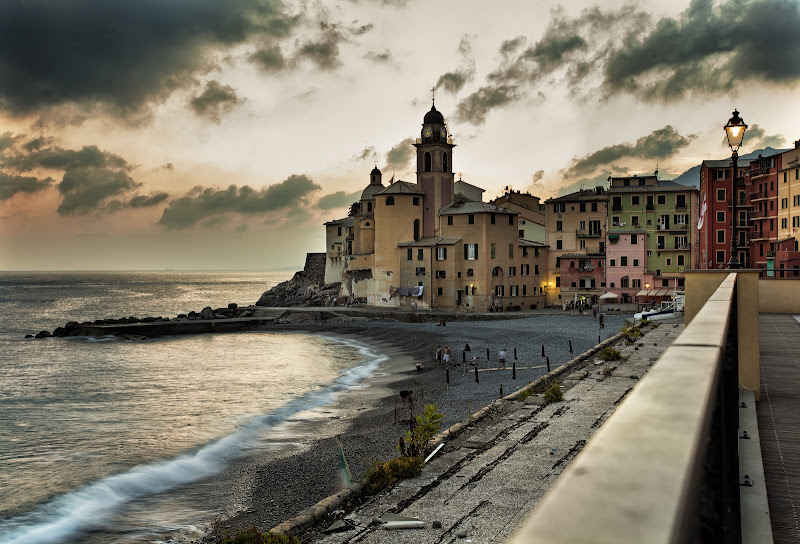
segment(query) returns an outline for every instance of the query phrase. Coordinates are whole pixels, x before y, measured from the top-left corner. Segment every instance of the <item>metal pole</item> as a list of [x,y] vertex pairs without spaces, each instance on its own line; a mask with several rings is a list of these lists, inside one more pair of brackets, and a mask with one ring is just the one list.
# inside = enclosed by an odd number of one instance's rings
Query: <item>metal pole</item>
[[732,153],[733,173],[732,186],[732,221],[731,244],[731,256],[728,263],[728,269],[740,269],[741,265],[738,258],[737,222],[737,202],[738,198],[737,177],[738,152],[734,150]]

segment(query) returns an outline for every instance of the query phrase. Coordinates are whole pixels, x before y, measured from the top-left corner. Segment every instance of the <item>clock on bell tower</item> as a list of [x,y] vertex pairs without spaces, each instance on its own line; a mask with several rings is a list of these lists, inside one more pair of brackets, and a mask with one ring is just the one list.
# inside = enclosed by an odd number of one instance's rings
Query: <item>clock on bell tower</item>
[[425,114],[422,125],[421,136],[414,145],[417,150],[417,183],[419,187],[425,194],[423,216],[423,236],[434,236],[438,234],[438,211],[452,201],[454,196],[454,178],[452,162],[452,153],[455,146],[449,137],[446,123],[442,114],[432,105],[431,110]]

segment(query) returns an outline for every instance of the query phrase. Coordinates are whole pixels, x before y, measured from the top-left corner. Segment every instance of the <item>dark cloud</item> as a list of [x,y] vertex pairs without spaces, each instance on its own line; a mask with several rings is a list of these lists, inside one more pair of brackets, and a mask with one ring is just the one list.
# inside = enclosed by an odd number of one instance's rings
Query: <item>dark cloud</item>
[[329,26],[321,35],[314,39],[305,42],[301,44],[296,54],[296,58],[308,60],[315,64],[320,68],[329,70],[337,67],[341,65],[339,43],[345,40],[343,36],[335,27]]
[[415,149],[413,146],[414,141],[410,138],[407,138],[393,147],[386,155],[385,159],[386,163],[386,170],[400,171],[402,172],[408,170],[411,161],[415,154]]
[[304,175],[292,175],[284,181],[259,190],[246,186],[231,185],[226,189],[196,187],[185,196],[171,200],[158,223],[169,229],[182,229],[191,227],[201,222],[207,221],[215,216],[233,213],[248,215],[260,215],[278,211],[289,211],[299,208],[301,203],[313,192],[320,190],[320,186]]
[[581,37],[577,35],[563,36],[565,37],[554,36],[544,39],[531,48],[527,49],[522,55],[523,58],[533,60],[540,66],[543,71],[550,71],[559,66],[564,62],[566,55],[576,50],[585,49],[587,45],[586,41]]
[[557,192],[557,196],[563,196],[582,190],[591,190],[598,186],[605,187],[607,186],[607,179],[610,174],[606,172],[593,177],[584,177],[570,184],[560,187]]
[[131,192],[141,186],[123,171],[89,166],[83,166],[67,170],[57,188],[62,196],[62,201],[56,211],[61,215],[87,215],[91,213],[114,212],[119,209],[119,205],[112,205],[109,209],[105,206],[112,197]]
[[135,196],[128,201],[127,207],[134,208],[138,208],[151,207],[159,204],[165,201],[169,198],[169,194],[165,192],[156,192],[149,196],[139,195]]
[[4,158],[3,162],[4,166],[24,172],[39,169],[69,170],[86,167],[95,168],[104,168],[128,170],[133,168],[126,160],[115,154],[100,150],[96,145],[85,146],[79,150],[66,149],[56,146],[44,148],[36,147],[34,151],[28,153],[22,152]]
[[13,175],[0,171],[0,202],[6,201],[18,194],[33,194],[49,188],[53,185],[54,181],[52,178],[39,179],[35,177]]
[[343,191],[338,191],[338,192],[326,195],[320,198],[317,204],[317,208],[325,210],[350,206],[354,202],[360,200],[362,191],[357,191],[353,193],[347,193]]
[[390,63],[393,59],[392,54],[390,50],[387,49],[382,52],[377,52],[371,51],[366,53],[363,57],[375,63],[382,64]]
[[717,6],[710,0],[692,0],[689,7],[678,19],[666,18],[659,20],[651,31],[638,38],[630,37],[610,56],[604,70],[604,88],[610,93],[628,92],[644,99],[661,100],[677,100],[690,93],[704,95],[732,90],[735,86],[753,81],[782,84],[796,84],[800,78],[800,32],[800,2],[783,0],[729,1]]
[[468,82],[473,79],[476,71],[475,62],[471,52],[471,46],[467,38],[462,38],[459,47],[459,52],[463,59],[463,65],[454,71],[448,72],[440,76],[435,86],[436,89],[441,89],[452,94],[458,93],[464,86]]
[[221,85],[217,80],[210,80],[206,85],[202,93],[193,97],[190,102],[190,106],[196,115],[207,118],[219,124],[222,116],[232,111],[235,107],[244,101],[239,99],[234,89],[230,86],[226,85]]
[[260,68],[265,71],[270,72],[275,72],[283,70],[288,65],[279,45],[273,45],[267,45],[259,49],[250,56],[250,60]]
[[360,36],[369,32],[374,28],[374,24],[366,24],[364,25],[358,26],[353,28],[353,34],[357,36]]
[[376,152],[374,146],[366,146],[361,152],[354,156],[357,160],[362,161],[369,159],[375,156]]
[[687,146],[697,136],[693,134],[686,136],[679,134],[672,126],[668,125],[637,140],[635,144],[618,144],[604,148],[579,159],[574,159],[572,166],[563,173],[570,177],[590,174],[600,167],[608,165],[622,158],[633,157],[648,159],[662,159],[670,157],[682,148]]
[[172,0],[168,2],[153,0],[86,0],[79,2],[64,2],[41,0],[29,2],[0,2],[0,105],[10,113],[22,115],[69,103],[88,105],[102,103],[112,113],[122,116],[130,115],[153,101],[162,100],[174,90],[189,83],[195,73],[208,67],[212,50],[234,46],[253,38],[285,37],[298,21],[298,17],[288,14],[280,0]]
[[10,148],[19,138],[19,136],[14,136],[11,132],[7,131],[8,132],[0,133],[0,154],[6,149]]
[[[753,124],[748,127],[745,133],[742,147],[751,149],[768,147],[779,148],[786,144],[786,138],[781,134],[767,135],[765,130],[757,124]],[[727,137],[724,135],[721,142],[723,146],[728,147]]]
[[543,179],[544,175],[544,170],[539,170],[533,174],[532,177],[532,183],[536,183]]
[[506,40],[501,43],[500,49],[500,53],[504,55],[508,55],[516,52],[526,41],[526,36],[519,36],[512,39]]
[[475,91],[458,103],[456,115],[459,121],[463,121],[475,124],[484,124],[487,114],[494,108],[515,102],[521,98],[522,93],[520,89],[517,85],[511,85],[501,84],[499,85],[490,85],[482,87]]

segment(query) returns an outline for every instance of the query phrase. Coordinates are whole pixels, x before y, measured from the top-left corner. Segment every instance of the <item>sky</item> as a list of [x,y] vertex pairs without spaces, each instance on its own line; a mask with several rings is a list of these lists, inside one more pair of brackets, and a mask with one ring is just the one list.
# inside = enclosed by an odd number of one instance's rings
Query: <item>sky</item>
[[546,198],[600,183],[609,176],[658,171],[661,178],[672,179],[703,160],[730,157],[722,128],[735,107],[749,126],[742,152],[766,146],[788,148],[800,137],[800,0],[551,1],[501,0],[489,3],[470,0],[80,0],[0,1],[0,270],[259,270],[300,268],[307,252],[324,252],[324,222],[344,216],[369,181],[369,173],[376,164],[385,177],[415,182],[413,141],[434,98],[456,143],[452,166],[462,180],[484,188],[488,200],[510,187]]

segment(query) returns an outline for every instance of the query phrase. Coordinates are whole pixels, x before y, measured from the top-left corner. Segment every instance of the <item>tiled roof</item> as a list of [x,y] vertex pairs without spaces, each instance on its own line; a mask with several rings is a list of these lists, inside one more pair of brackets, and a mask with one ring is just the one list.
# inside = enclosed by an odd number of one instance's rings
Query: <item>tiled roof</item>
[[398,243],[398,247],[431,247],[441,245],[454,245],[463,239],[459,237],[442,237],[425,237],[415,241]]
[[408,194],[419,195],[424,195],[423,191],[419,191],[418,185],[399,180],[389,186],[374,194],[379,195]]
[[547,244],[522,238],[521,237],[518,241],[519,246],[526,247],[549,247]]
[[518,212],[497,206],[488,203],[471,201],[454,201],[449,204],[440,210],[438,214],[443,215],[472,214],[489,213],[496,213],[514,215],[518,215]]
[[352,217],[343,218],[334,220],[324,223],[326,226],[331,225],[354,226],[354,218]]
[[608,196],[604,189],[602,193],[598,194],[594,189],[587,189],[568,194],[563,196],[547,199],[544,204],[559,202],[590,201],[608,201]]
[[698,189],[694,187],[685,185],[668,180],[659,180],[657,185],[631,186],[613,187],[609,189],[608,193],[626,193],[649,192],[674,192],[693,191],[697,193]]

